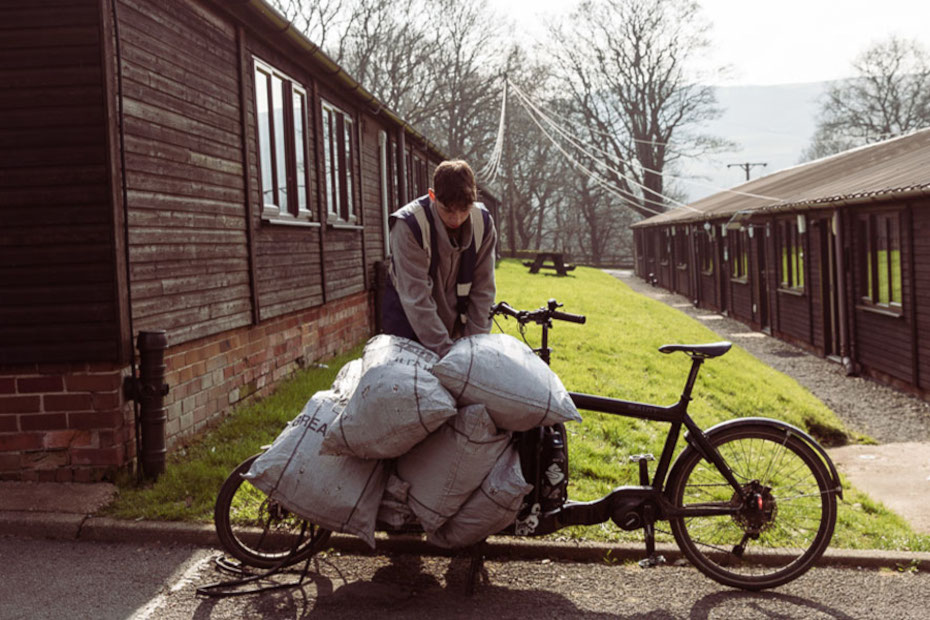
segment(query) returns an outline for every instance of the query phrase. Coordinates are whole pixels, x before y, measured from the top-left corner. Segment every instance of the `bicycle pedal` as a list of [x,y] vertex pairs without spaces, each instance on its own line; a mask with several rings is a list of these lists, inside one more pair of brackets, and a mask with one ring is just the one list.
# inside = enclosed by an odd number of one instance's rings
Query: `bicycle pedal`
[[637,462],[642,460],[649,461],[654,461],[655,459],[654,455],[650,453],[645,453],[643,454],[635,454],[628,457],[629,462]]

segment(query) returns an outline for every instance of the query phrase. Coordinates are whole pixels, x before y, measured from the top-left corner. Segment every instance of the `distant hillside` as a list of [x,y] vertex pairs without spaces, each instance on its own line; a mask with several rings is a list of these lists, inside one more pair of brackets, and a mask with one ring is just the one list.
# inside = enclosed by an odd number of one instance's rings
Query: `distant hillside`
[[[717,154],[699,161],[691,160],[683,162],[677,175],[727,189],[745,182],[745,171],[740,168],[727,168],[727,164],[750,162],[755,163],[767,163],[766,167],[753,167],[749,174],[754,179],[797,164],[815,129],[819,98],[828,82],[766,86],[748,86],[718,87],[717,92],[718,103],[724,112],[720,119],[707,124],[705,132],[739,144],[736,150]],[[674,183],[694,201],[718,190],[678,180]]]

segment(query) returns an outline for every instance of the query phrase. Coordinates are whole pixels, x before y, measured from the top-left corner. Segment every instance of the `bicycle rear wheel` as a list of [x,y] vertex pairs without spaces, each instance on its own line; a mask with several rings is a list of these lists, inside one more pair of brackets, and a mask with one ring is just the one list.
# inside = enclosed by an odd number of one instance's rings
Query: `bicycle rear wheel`
[[297,563],[320,551],[329,538],[331,531],[311,523],[274,502],[242,476],[247,472],[258,455],[254,455],[243,462],[228,477],[221,488],[215,505],[214,522],[217,534],[224,549],[231,555],[243,563],[258,568],[272,568],[287,558],[287,564]]
[[716,468],[690,446],[683,452],[668,486],[669,497],[676,507],[731,506],[740,508],[734,515],[670,518],[671,529],[681,550],[696,567],[709,577],[725,585],[751,590],[758,590],[778,586],[796,578],[808,570],[822,554],[831,540],[836,520],[836,496],[829,470],[816,452],[806,443],[786,430],[755,424],[742,424],[715,433],[708,438],[726,462],[747,495],[744,501]]

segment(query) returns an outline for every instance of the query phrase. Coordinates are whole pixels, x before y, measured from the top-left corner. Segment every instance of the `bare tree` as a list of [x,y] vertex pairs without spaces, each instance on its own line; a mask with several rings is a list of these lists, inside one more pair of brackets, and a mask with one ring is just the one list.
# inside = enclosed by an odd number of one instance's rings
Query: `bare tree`
[[424,128],[442,144],[449,155],[474,161],[487,151],[495,136],[500,88],[491,88],[500,74],[506,50],[500,21],[486,0],[463,2],[459,0],[428,0],[429,24],[437,39],[438,53],[431,60],[435,68],[433,84],[423,86],[433,89],[438,101]]
[[486,0],[468,3],[444,0],[273,0],[286,16],[350,74],[390,108],[419,129],[451,156],[474,160],[486,151],[496,128],[496,99],[500,93],[488,88],[488,82],[500,73],[504,33]]
[[870,46],[852,63],[857,75],[853,78],[834,83],[828,88],[821,106],[817,129],[810,145],[802,156],[803,160],[815,159],[854,147],[879,141],[930,125],[930,56],[917,40],[906,40],[894,36]]
[[585,0],[568,21],[550,28],[555,43],[554,62],[562,79],[565,94],[578,112],[590,140],[610,163],[610,169],[602,172],[624,194],[626,205],[646,217],[667,207],[663,172],[668,164],[683,156],[695,156],[721,147],[723,143],[691,130],[719,114],[713,89],[699,83],[687,70],[689,59],[708,48],[707,26],[700,17],[698,5],[690,0]]

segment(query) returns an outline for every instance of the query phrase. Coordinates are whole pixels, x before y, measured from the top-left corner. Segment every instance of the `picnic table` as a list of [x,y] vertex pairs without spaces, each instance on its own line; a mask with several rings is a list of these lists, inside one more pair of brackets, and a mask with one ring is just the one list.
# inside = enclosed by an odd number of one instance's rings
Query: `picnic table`
[[558,276],[568,276],[567,272],[575,269],[575,265],[568,265],[564,263],[563,253],[557,252],[537,252],[534,260],[523,261],[524,266],[529,267],[531,275],[537,273],[542,269],[550,269],[555,270]]

